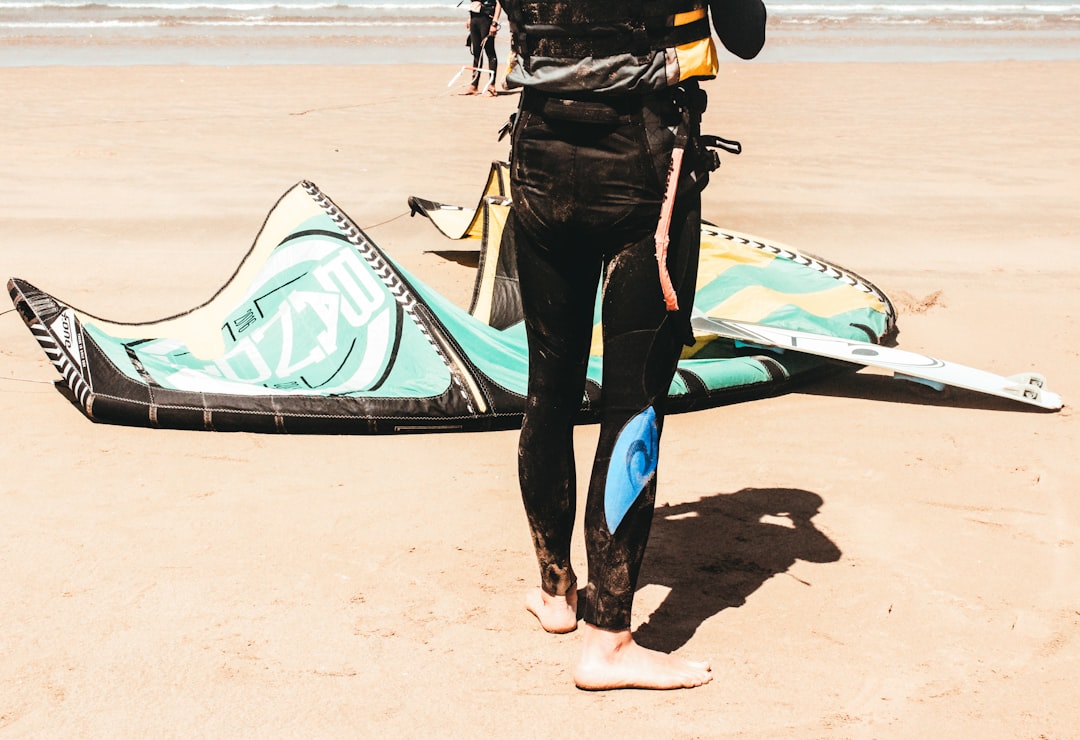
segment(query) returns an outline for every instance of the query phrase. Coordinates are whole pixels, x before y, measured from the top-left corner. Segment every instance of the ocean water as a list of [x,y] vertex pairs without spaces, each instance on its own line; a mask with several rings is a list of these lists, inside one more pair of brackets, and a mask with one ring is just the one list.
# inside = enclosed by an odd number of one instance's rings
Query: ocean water
[[[55,0],[0,0],[0,66],[34,66],[60,64],[280,64],[465,63],[466,4],[431,0]],[[1053,0],[1029,3],[1000,0],[912,0],[885,2],[845,0],[769,1],[769,39],[760,61],[959,61],[1013,59],[1080,59],[1080,2]]]

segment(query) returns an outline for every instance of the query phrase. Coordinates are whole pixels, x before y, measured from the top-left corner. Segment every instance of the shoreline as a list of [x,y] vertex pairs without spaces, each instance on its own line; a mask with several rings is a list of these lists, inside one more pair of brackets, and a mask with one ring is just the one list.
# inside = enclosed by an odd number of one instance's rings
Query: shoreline
[[[0,69],[45,66],[236,66],[323,65],[339,66],[468,63],[469,55],[460,32],[436,28],[414,36],[368,32],[311,36],[280,29],[237,35],[222,34],[209,37],[185,30],[171,32],[161,29],[139,34],[65,35],[61,33],[29,37],[0,33]],[[780,30],[771,27],[765,48],[751,64],[801,63],[806,62],[867,63],[1038,61],[1080,61],[1080,32],[1071,29],[1031,32],[997,29],[951,29],[857,28],[830,29],[793,27]],[[501,65],[511,56],[507,35],[497,37],[497,50]]]

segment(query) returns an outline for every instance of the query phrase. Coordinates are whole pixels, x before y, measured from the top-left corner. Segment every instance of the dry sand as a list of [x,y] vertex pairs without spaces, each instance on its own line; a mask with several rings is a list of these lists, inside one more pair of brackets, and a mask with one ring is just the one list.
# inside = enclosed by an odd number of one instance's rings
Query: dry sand
[[[393,437],[302,437],[155,431],[92,424],[51,387],[56,374],[14,312],[0,316],[0,593],[0,735],[13,737],[388,736],[895,737],[1064,738],[1080,734],[1075,698],[1080,661],[1080,432],[1071,407],[1050,415],[958,390],[941,393],[867,372],[778,397],[668,419],[656,522],[634,616],[641,643],[713,661],[717,680],[705,688],[673,693],[576,691],[568,675],[578,641],[542,633],[520,603],[537,574],[516,487],[514,432]],[[411,271],[463,305],[468,301],[472,270],[435,252],[456,249],[423,220],[404,217],[408,194],[472,206],[491,161],[508,153],[494,135],[516,100],[456,97],[444,91],[452,67],[1,68],[0,277],[20,276],[90,313],[127,322],[157,319],[203,302],[229,277],[276,198],[300,178],[310,178]],[[1080,400],[1077,295],[1080,285],[1079,63],[943,64],[731,64],[712,84],[706,130],[743,141],[745,154],[727,159],[704,198],[707,219],[826,256],[878,283],[900,306],[900,346],[1005,374],[1039,369],[1068,403]],[[584,426],[577,441],[582,460],[589,455],[596,429]]]

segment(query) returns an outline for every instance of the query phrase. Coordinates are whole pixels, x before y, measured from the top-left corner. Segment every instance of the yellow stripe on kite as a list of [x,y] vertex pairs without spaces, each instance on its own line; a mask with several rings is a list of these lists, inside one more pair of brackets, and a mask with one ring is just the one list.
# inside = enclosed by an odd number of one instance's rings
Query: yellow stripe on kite
[[856,293],[845,283],[828,290],[810,293],[793,294],[780,292],[760,285],[748,286],[717,305],[708,308],[706,314],[751,323],[758,323],[782,306],[790,305],[816,316],[827,318],[849,311],[865,307],[883,313],[886,308],[878,297],[868,293]]
[[733,241],[709,236],[702,232],[697,284],[698,289],[703,288],[731,268],[741,266],[765,267],[777,258],[773,254]]

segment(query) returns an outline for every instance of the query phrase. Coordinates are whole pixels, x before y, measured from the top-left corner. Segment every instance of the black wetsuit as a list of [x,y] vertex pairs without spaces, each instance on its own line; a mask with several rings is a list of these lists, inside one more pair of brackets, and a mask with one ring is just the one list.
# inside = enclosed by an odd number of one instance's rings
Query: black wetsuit
[[482,52],[486,53],[490,79],[486,81],[490,85],[494,85],[498,62],[495,44],[495,37],[491,32],[497,0],[480,0],[473,3],[473,7],[479,6],[480,12],[470,10],[470,23],[469,46],[472,53],[473,66],[472,87],[479,89],[481,85],[480,61]]
[[[576,584],[570,561],[570,541],[576,504],[572,430],[582,402],[598,284],[603,279],[603,363],[600,439],[593,466],[584,523],[590,576],[583,618],[607,630],[628,628],[633,594],[651,523],[656,488],[655,469],[667,395],[682,346],[689,333],[688,312],[669,313],[661,291],[654,241],[674,138],[668,125],[680,126],[683,116],[670,96],[655,96],[624,114],[613,109],[614,124],[564,122],[542,112],[548,98],[526,89],[512,147],[511,172],[514,203],[504,237],[514,240],[529,349],[529,397],[519,445],[520,484],[539,559],[544,590],[563,595]],[[700,225],[700,194],[696,191],[677,200],[671,227],[668,268],[683,307],[693,303]],[[623,459],[611,457],[618,446]]]
[[[516,253],[530,364],[528,396],[518,452],[520,487],[540,567],[542,589],[561,596],[577,586],[569,551],[576,507],[576,477],[572,430],[582,404],[592,337],[595,297],[602,282],[603,366],[599,436],[584,514],[589,581],[582,610],[586,622],[607,630],[629,629],[634,593],[650,529],[656,493],[656,470],[667,395],[683,344],[690,338],[689,313],[693,303],[700,235],[700,189],[710,166],[700,141],[699,123],[705,95],[693,80],[659,89],[619,90],[597,94],[584,90],[559,91],[559,76],[544,76],[552,64],[538,65],[531,79],[527,54],[521,58],[524,91],[512,135],[511,174],[513,205],[504,232],[504,244]],[[668,311],[661,284],[654,240],[675,145],[685,146],[684,172],[698,177],[683,177],[670,225],[667,267],[681,310]],[[521,7],[516,0],[503,1],[520,53],[534,47],[521,31]],[[588,62],[566,78],[572,84],[600,66]],[[554,16],[574,12],[570,4],[547,0]],[[557,35],[548,47],[550,58],[564,58]]]

